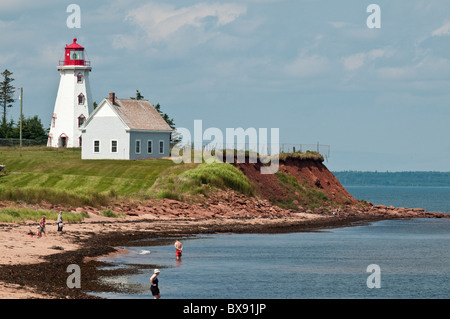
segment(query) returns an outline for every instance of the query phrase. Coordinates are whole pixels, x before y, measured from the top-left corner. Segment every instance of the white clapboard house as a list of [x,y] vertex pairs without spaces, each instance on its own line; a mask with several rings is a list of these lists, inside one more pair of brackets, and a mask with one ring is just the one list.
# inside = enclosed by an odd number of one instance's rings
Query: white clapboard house
[[103,99],[86,121],[81,128],[82,146],[82,159],[119,159],[132,160],[167,157],[170,155],[170,142],[172,129],[148,100],[122,99],[116,98],[115,93],[110,93],[108,98]]

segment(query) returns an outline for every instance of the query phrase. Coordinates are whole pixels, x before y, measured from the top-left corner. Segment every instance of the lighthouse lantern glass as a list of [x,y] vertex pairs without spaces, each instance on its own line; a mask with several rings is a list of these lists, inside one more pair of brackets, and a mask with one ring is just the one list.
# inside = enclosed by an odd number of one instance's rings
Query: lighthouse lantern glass
[[83,51],[71,51],[71,54],[70,59],[73,60],[84,60],[84,58]]

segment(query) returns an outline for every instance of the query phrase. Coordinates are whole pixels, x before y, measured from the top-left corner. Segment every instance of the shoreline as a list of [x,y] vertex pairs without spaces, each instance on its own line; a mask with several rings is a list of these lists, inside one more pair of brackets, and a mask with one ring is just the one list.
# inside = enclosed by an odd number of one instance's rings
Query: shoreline
[[[137,245],[141,246],[173,243],[173,238],[218,233],[281,233],[311,231],[322,231],[332,228],[358,226],[382,220],[424,218],[450,218],[450,214],[428,212],[422,209],[396,208],[376,205],[361,211],[352,209],[341,212],[339,218],[329,213],[304,213],[276,214],[269,216],[247,216],[202,218],[158,218],[147,216],[128,216],[124,218],[111,218],[94,215],[80,223],[65,224],[63,233],[56,232],[56,221],[50,221],[47,225],[47,237],[32,238],[27,232],[34,227],[36,223],[15,224],[0,224],[0,253],[2,257],[0,264],[0,299],[100,299],[86,292],[109,292],[120,291],[121,287],[113,287],[100,282],[99,278],[135,272],[137,269],[124,269],[106,270],[99,267],[110,265],[98,259],[107,255],[121,253],[117,247]],[[81,289],[67,287],[67,280],[70,274],[66,271],[69,264],[79,265],[81,272]]]

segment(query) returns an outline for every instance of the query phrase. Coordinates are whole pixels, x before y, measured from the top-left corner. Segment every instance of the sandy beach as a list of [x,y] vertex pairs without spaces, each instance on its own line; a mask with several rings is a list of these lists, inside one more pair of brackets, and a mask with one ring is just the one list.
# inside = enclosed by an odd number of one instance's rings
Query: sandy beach
[[[116,247],[127,245],[132,246],[135,240],[153,239],[162,238],[186,236],[205,233],[227,233],[231,232],[260,233],[274,233],[300,231],[308,231],[330,227],[336,227],[356,225],[366,222],[388,219],[419,218],[449,218],[449,214],[428,212],[422,209],[398,208],[382,206],[350,207],[337,215],[332,212],[311,211],[297,212],[275,208],[262,202],[244,203],[249,209],[241,209],[234,204],[225,207],[219,202],[214,207],[201,205],[181,208],[168,201],[163,204],[158,204],[158,213],[142,210],[137,214],[138,209],[132,210],[124,217],[105,217],[93,212],[89,212],[90,218],[85,218],[81,223],[65,223],[63,232],[57,232],[56,220],[47,221],[47,234],[38,239],[32,234],[36,232],[36,222],[16,224],[6,223],[0,224],[0,299],[27,299],[31,298],[58,299],[76,299],[95,298],[85,292],[100,291],[113,291],[116,287],[105,286],[96,280],[101,276],[108,276],[108,271],[97,269],[105,263],[98,261],[98,257],[121,252]],[[69,275],[66,268],[71,264],[80,265],[82,285],[81,289],[67,287],[66,281]]]

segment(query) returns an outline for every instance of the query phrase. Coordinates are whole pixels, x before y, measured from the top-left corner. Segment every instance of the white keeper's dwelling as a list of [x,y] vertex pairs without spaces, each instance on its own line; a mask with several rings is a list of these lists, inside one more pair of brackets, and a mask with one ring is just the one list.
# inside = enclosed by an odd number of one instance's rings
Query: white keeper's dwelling
[[119,159],[132,160],[167,157],[170,155],[170,142],[172,129],[148,100],[122,99],[116,98],[115,93],[110,93],[108,98],[103,99],[86,121],[81,128],[82,148],[82,159]]

